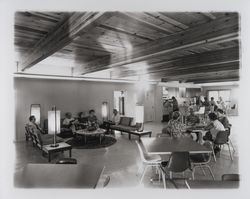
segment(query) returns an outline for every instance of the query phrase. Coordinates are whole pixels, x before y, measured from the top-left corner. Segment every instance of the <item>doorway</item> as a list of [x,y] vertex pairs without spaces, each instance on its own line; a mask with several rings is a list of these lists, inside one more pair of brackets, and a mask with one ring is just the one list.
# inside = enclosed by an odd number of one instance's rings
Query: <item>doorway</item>
[[118,110],[119,114],[121,115],[125,115],[125,99],[126,91],[114,91],[114,109]]

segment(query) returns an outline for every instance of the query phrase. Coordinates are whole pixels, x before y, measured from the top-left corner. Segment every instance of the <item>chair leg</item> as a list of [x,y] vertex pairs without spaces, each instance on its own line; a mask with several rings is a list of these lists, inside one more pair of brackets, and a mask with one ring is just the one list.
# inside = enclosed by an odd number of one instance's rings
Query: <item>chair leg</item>
[[163,181],[164,189],[166,189],[166,183],[165,174],[162,170],[161,173]]
[[226,143],[228,147],[230,155],[231,160],[233,161],[233,159],[230,148],[229,143]]
[[205,170],[203,168],[201,164],[199,164],[199,166],[202,171],[204,176],[206,176]]
[[194,175],[196,166],[193,167],[192,176],[192,180],[196,179],[195,178]]
[[230,138],[229,137],[229,142],[233,150],[234,153],[235,151],[235,149],[232,142]]
[[216,157],[213,149],[212,152],[213,156],[215,163],[216,161]]
[[207,168],[208,168],[209,171],[213,179],[214,181],[215,179],[215,178],[210,166],[208,165],[203,165]]
[[147,164],[144,168],[140,181],[140,185],[141,184],[145,174],[148,167],[148,166]]
[[185,180],[185,183],[188,189],[190,189],[190,187],[188,183],[187,184],[187,180]]

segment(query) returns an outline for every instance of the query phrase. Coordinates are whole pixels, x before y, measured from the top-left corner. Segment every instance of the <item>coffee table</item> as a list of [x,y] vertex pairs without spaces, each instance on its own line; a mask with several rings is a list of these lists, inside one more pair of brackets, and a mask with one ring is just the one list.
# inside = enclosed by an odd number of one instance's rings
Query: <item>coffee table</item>
[[48,162],[52,161],[51,160],[51,154],[53,153],[67,151],[68,149],[69,153],[69,157],[71,157],[71,154],[72,146],[64,142],[60,142],[62,143],[57,143],[60,145],[56,147],[51,147],[51,144],[47,145],[44,145],[43,148],[43,154],[44,152],[48,154]]
[[76,134],[84,137],[85,145],[87,142],[87,137],[90,136],[99,136],[99,140],[101,145],[102,137],[103,135],[105,138],[105,134],[106,130],[99,128],[93,131],[90,131],[86,129],[83,129],[76,131]]
[[131,139],[131,134],[139,136],[139,141],[141,137],[141,136],[145,135],[149,135],[149,137],[151,137],[152,131],[144,130],[142,131],[130,131],[129,134],[129,139]]

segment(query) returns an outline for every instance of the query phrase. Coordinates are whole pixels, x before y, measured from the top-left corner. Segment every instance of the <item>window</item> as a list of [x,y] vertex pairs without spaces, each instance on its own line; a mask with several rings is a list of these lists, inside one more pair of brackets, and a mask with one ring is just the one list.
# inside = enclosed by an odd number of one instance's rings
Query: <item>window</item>
[[231,92],[230,90],[217,90],[212,91],[208,91],[208,96],[210,100],[212,96],[213,98],[214,96],[214,100],[216,101],[220,100],[219,99],[220,96],[224,102],[228,103],[230,102],[230,98]]

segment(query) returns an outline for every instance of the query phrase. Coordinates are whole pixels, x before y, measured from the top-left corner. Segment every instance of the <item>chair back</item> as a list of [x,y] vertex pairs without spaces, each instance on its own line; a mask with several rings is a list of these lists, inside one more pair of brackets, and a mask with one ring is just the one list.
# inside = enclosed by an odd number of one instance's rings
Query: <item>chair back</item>
[[240,175],[238,174],[223,174],[222,177],[222,181],[240,181]]
[[146,157],[145,159],[146,154],[142,147],[140,143],[136,140],[137,141],[135,141],[138,147],[141,159],[143,162],[146,162]]
[[173,152],[170,157],[169,162],[167,167],[169,171],[176,172],[182,172],[191,167],[189,152]]
[[77,164],[77,160],[73,158],[63,158],[59,160],[55,163],[58,164]]
[[224,131],[220,131],[218,132],[215,140],[214,143],[219,145],[226,144],[229,140],[229,134],[228,130]]

